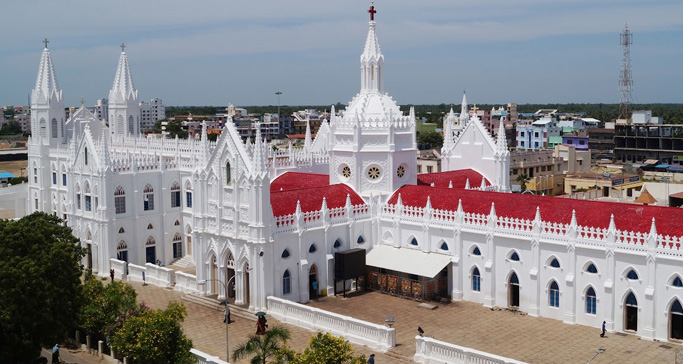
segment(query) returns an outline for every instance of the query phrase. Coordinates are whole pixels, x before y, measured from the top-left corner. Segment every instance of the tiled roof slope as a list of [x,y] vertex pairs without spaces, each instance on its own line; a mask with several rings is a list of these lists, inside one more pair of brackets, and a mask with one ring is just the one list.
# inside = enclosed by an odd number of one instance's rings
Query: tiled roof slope
[[363,199],[350,187],[344,184],[329,185],[329,176],[317,174],[290,172],[287,172],[274,180],[271,184],[271,203],[274,216],[282,216],[296,213],[297,200],[300,202],[302,212],[317,211],[321,209],[323,198],[325,198],[328,208],[336,208],[345,206],[347,195],[350,196],[352,205],[357,205],[364,204]]
[[403,205],[421,207],[425,207],[429,195],[432,208],[456,211],[458,206],[458,200],[462,201],[463,210],[469,213],[490,214],[491,204],[495,203],[496,215],[530,220],[534,219],[537,205],[540,209],[540,213],[542,221],[570,224],[572,211],[576,211],[577,225],[601,228],[609,228],[610,216],[614,215],[616,229],[646,233],[650,231],[652,218],[656,219],[657,234],[673,236],[683,236],[683,209],[675,208],[571,199],[564,198],[458,189],[440,188],[425,186],[403,186],[396,191],[389,200],[389,204],[395,204],[400,193]]
[[[453,188],[465,188],[466,182],[469,178],[470,185],[472,188],[476,188],[480,187],[483,176],[478,172],[472,169],[461,170],[426,174],[418,174],[417,179],[417,184],[430,186],[433,182],[435,187],[448,188],[451,181]],[[491,184],[487,179],[486,181],[487,186]]]
[[307,173],[291,172],[286,172],[271,182],[271,193],[280,191],[306,188],[328,186],[329,184],[329,175]]

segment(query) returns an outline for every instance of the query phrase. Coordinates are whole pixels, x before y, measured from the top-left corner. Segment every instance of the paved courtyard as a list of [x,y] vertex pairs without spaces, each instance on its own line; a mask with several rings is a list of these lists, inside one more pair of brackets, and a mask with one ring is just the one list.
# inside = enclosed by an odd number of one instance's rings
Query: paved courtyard
[[418,302],[369,291],[352,297],[327,297],[310,303],[311,306],[381,324],[388,315],[396,318],[397,346],[394,350],[411,358],[415,351],[415,337],[418,325],[423,328],[426,336],[451,343],[531,363],[586,363],[599,348],[605,348],[605,352],[597,356],[591,363],[639,363],[674,363],[675,349],[683,350],[682,345],[642,340],[633,335],[608,333],[607,338],[599,338],[599,329],[580,325],[569,325],[553,319],[537,318],[504,310],[494,311],[472,302],[459,302],[439,305],[433,310],[418,308]]
[[[414,355],[417,327],[421,326],[425,331],[425,335],[443,341],[531,363],[551,364],[556,363],[586,363],[599,347],[607,350],[598,356],[591,363],[639,363],[673,363],[676,349],[683,350],[683,346],[677,344],[647,341],[632,335],[609,333],[607,338],[599,338],[599,329],[578,325],[568,325],[552,319],[536,318],[503,310],[496,311],[485,308],[476,303],[464,302],[441,304],[434,310],[419,308],[417,302],[374,292],[369,292],[349,296],[327,297],[311,302],[312,306],[379,324],[389,315],[396,318],[397,347],[386,354],[376,353],[376,363],[398,363],[405,362]],[[207,353],[225,358],[225,327],[222,321],[222,312],[192,303],[183,302],[188,309],[188,316],[183,324],[184,331],[193,341],[194,347]],[[182,294],[167,289],[131,283],[138,293],[139,301],[143,301],[153,308],[164,308],[170,300],[181,301]],[[230,325],[230,344],[232,350],[255,331],[255,320],[232,316],[235,322]],[[306,347],[312,332],[298,327],[280,323],[271,318],[268,325],[281,325],[287,327],[293,336],[289,346],[298,351]],[[367,356],[374,351],[367,347],[354,345],[356,352]]]
[[[183,294],[149,285],[143,287],[141,283],[129,282],[138,292],[138,301],[143,301],[153,309],[165,308],[169,301],[174,300],[183,303],[188,309],[188,315],[183,324],[184,331],[193,341],[194,347],[206,353],[225,359],[225,325],[223,321],[223,312],[185,301],[180,301]],[[233,313],[232,318],[234,322],[229,325],[230,347],[231,352],[241,343],[247,340],[248,335],[254,334],[256,321],[237,316]],[[286,327],[291,333],[291,339],[288,345],[293,349],[299,351],[308,346],[308,341],[314,332],[294,326],[281,323],[270,317],[268,323],[270,327],[277,325]],[[356,353],[368,356],[375,351],[363,346],[354,346]],[[390,363],[397,361],[382,354],[376,353],[377,363]],[[248,363],[247,359],[243,361],[244,363]]]

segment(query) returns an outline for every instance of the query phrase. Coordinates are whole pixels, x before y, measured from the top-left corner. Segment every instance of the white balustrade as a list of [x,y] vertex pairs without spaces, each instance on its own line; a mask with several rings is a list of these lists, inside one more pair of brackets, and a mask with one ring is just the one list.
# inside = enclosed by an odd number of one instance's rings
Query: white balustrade
[[114,275],[115,279],[124,280],[126,280],[127,274],[127,262],[115,259],[111,258],[113,259],[110,259],[110,265],[111,269],[114,269]]
[[488,364],[526,364],[523,362],[460,346],[426,337],[416,336],[416,351],[413,360],[419,363],[430,364]]
[[184,272],[176,271],[175,274],[175,283],[174,290],[179,292],[186,293],[192,293],[196,294],[201,292],[197,285],[197,281],[196,276]]
[[172,286],[174,282],[174,270],[156,265],[151,263],[145,263],[146,273],[146,279],[147,283],[157,286],[166,288]]
[[196,349],[192,348],[190,351],[197,364],[230,364],[227,362],[222,360],[215,356],[212,356]]
[[134,265],[136,264],[129,263],[128,266],[128,272],[127,279],[128,281],[139,282],[143,282],[143,274],[146,270],[144,266]]
[[350,342],[370,347],[377,351],[384,352],[395,346],[395,329],[326,311],[275,297],[269,295],[267,299],[268,313],[278,320],[308,329],[328,332],[337,336],[342,336]]

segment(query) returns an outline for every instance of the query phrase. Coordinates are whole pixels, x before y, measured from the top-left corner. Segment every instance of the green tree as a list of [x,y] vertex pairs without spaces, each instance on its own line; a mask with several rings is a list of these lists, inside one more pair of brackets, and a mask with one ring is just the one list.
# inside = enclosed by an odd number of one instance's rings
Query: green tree
[[288,330],[280,327],[275,326],[265,331],[267,332],[263,335],[249,335],[248,340],[240,345],[233,352],[233,361],[253,355],[250,364],[266,364],[269,358],[275,358],[282,350],[286,348],[286,343],[290,338],[290,334]]
[[0,130],[0,135],[9,135],[22,134],[21,126],[20,126],[18,122],[14,120],[10,120],[7,124],[3,125],[1,129]]
[[319,363],[334,364],[362,364],[366,363],[366,359],[364,355],[354,355],[354,351],[352,345],[342,337],[337,337],[327,333],[319,332],[312,336],[309,342],[309,347],[302,352],[293,356],[288,362],[292,364],[315,364]]
[[417,138],[417,142],[421,144],[428,143],[431,148],[438,148],[442,147],[443,143],[443,138],[440,134],[435,131],[429,131],[418,134]]
[[38,211],[17,221],[0,220],[0,304],[0,363],[32,363],[39,355],[41,346],[52,346],[56,343],[63,340],[67,330],[76,328],[78,314],[82,300],[81,278],[82,272],[81,260],[85,254],[78,241],[72,234],[71,229],[62,225],[62,219]]
[[527,174],[523,173],[521,175],[520,173],[516,179],[517,182],[520,182],[521,193],[522,192],[526,191],[527,187],[526,185],[529,180],[529,178]]
[[170,302],[165,310],[144,311],[139,314],[127,318],[120,329],[116,331],[112,338],[112,346],[116,352],[126,357],[129,363],[138,364],[191,364],[195,363],[190,352],[192,341],[183,334],[181,323],[188,313],[183,305],[176,302]]
[[175,138],[176,136],[181,139],[186,139],[188,136],[188,132],[182,128],[182,126],[181,121],[178,120],[168,121],[165,131],[169,133],[170,138]]
[[136,308],[136,292],[132,286],[118,282],[113,282],[105,286],[101,281],[92,276],[88,276],[83,283],[84,301],[79,315],[81,327],[96,340],[101,340],[106,335],[111,335],[118,319],[124,315],[128,311]]

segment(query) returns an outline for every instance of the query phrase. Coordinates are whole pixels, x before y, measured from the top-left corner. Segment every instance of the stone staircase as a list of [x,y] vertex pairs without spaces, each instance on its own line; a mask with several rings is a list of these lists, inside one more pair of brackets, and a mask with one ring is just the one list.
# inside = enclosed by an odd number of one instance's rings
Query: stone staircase
[[391,363],[415,363],[412,358],[410,358],[402,354],[395,351],[390,350],[382,354],[392,359]]
[[[212,309],[223,312],[224,311],[224,307],[215,295],[211,296],[203,296],[192,294],[187,294],[183,296],[182,295],[181,300],[186,302],[195,304]],[[248,310],[248,307],[233,304],[229,304],[231,316],[236,316],[250,320],[254,321],[258,320],[254,313]]]
[[174,266],[182,268],[195,268],[195,265],[193,257],[191,256],[186,255],[186,256],[176,260],[171,263],[171,266]]

